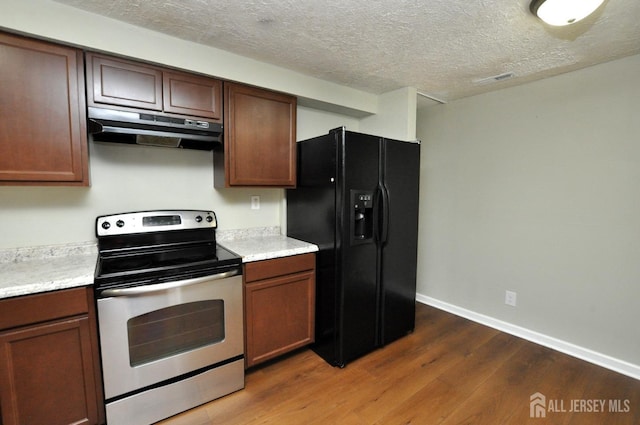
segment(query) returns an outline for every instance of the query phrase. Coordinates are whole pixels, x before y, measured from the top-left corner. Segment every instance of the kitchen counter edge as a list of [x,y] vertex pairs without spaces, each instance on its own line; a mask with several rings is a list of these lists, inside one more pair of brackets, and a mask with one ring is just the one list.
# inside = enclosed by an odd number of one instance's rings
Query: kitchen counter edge
[[259,261],[309,253],[318,252],[318,247],[313,244],[281,235],[264,235],[266,236],[220,240],[219,244],[231,251],[242,257],[243,263]]
[[[59,290],[92,285],[97,259],[97,247],[95,243],[76,244],[0,250],[0,299],[22,296]],[[309,253],[319,251],[316,245],[281,235],[265,233],[260,235],[251,235],[247,237],[234,238],[219,240],[219,244],[242,257],[244,263]]]

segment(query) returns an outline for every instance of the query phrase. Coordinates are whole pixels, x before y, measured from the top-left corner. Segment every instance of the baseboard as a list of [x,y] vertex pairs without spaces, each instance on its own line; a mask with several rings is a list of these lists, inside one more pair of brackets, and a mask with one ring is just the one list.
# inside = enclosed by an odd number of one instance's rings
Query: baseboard
[[640,380],[640,365],[636,365],[565,341],[546,335],[488,316],[451,304],[418,293],[415,299],[419,302],[439,309],[510,334],[544,346],[597,365],[628,376]]

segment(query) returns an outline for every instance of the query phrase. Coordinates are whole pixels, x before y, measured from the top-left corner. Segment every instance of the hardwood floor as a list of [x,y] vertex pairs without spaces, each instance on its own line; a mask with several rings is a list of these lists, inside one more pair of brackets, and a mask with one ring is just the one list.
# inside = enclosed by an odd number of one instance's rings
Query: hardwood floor
[[[417,319],[415,332],[340,369],[330,366],[308,348],[282,359],[247,371],[245,389],[159,423],[163,425],[335,424],[348,425],[398,424],[428,425],[433,424],[451,425],[456,424],[492,425],[503,424],[563,424],[567,425],[640,424],[640,381],[625,376],[422,304],[417,304]],[[544,406],[545,417],[530,418],[530,396],[540,392],[546,399]],[[604,405],[597,404],[592,400],[604,400]]]

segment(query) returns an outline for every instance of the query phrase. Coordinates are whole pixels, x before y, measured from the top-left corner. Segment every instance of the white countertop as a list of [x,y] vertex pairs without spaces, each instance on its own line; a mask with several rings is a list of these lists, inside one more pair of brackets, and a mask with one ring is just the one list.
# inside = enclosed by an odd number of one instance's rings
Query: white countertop
[[[93,242],[84,244],[66,245],[0,250],[0,299],[82,286],[93,285],[97,256],[97,247]],[[244,263],[319,251],[316,245],[283,236],[275,233],[274,229],[268,229],[260,232],[229,232],[218,241],[219,244],[241,256]]]
[[66,245],[51,247],[22,248],[13,250],[3,250],[0,254],[0,299],[76,287],[92,285],[97,257],[97,250],[94,244],[83,244],[81,245]]
[[291,238],[281,235],[267,235],[263,236],[251,237],[226,240],[219,241],[219,244],[241,256],[244,263],[282,257],[314,252],[318,251],[318,247],[313,244]]

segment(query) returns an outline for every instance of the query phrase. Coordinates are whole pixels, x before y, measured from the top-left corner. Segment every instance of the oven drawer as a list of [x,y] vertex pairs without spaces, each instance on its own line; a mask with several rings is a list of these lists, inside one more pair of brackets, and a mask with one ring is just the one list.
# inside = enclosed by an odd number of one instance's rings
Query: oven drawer
[[144,293],[98,299],[98,315],[104,378],[106,400],[137,390],[243,355],[243,328],[242,275],[222,279],[202,278],[175,282],[175,287]]
[[[109,425],[145,425],[156,422],[180,412],[184,411],[244,388],[244,361],[240,359],[211,370],[206,371],[177,382],[173,382],[163,387],[137,393],[118,400],[105,406]],[[159,404],[158,400],[167,400]]]

